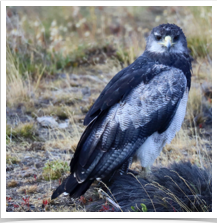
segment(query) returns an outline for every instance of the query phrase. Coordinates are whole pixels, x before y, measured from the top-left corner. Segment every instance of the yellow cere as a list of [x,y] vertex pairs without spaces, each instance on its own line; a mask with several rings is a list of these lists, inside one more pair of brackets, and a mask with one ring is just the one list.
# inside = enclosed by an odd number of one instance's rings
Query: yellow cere
[[174,44],[172,41],[171,37],[170,36],[166,36],[165,39],[165,41],[166,45],[169,41],[171,45],[175,45]]
[[164,42],[160,42],[159,44],[161,44],[165,46],[167,46],[170,41],[170,44],[171,46],[175,44],[174,42],[173,44],[171,37],[170,36],[166,36],[164,40]]

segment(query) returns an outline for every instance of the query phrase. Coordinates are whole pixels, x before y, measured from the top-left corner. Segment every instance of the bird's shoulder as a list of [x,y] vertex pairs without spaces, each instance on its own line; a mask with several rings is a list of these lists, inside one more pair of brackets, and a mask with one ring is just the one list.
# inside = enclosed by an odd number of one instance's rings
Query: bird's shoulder
[[84,122],[84,125],[87,125],[104,111],[106,110],[124,98],[137,86],[142,82],[147,83],[155,76],[164,70],[170,69],[166,66],[154,66],[158,64],[158,63],[150,58],[145,53],[139,57],[130,65],[119,72],[114,76],[101,93],[95,102],[86,115]]
[[[138,128],[144,126],[149,122],[154,121],[159,128],[154,131],[162,131],[167,128],[175,113],[179,103],[182,98],[187,86],[187,81],[185,76],[182,71],[176,68],[170,67],[166,67],[163,65],[155,65],[152,69],[158,71],[164,69],[160,74],[152,78],[148,83],[144,81],[142,82],[130,92],[124,100],[120,101],[115,112],[115,119],[119,124],[120,128],[124,131],[132,126]],[[150,133],[153,133],[152,129]]]

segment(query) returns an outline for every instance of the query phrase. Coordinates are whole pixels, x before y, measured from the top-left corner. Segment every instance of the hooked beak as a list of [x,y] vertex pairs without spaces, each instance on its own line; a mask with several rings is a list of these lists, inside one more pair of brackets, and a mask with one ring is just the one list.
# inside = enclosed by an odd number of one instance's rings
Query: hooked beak
[[167,47],[168,51],[169,51],[172,45],[174,45],[174,43],[172,41],[171,37],[170,36],[166,36],[164,40],[164,42],[159,43],[163,45],[166,47]]

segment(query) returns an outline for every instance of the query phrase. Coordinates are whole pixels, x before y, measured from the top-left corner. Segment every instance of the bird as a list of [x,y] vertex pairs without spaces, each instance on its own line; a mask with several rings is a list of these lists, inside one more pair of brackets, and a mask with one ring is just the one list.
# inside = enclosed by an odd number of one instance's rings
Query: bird
[[70,174],[52,194],[51,199],[54,199],[64,192],[68,193],[73,198],[77,198],[84,194],[95,180],[100,181],[108,181],[117,171],[121,174],[125,173],[129,171],[129,167],[133,160],[138,160],[141,164],[142,168],[149,169],[162,150],[166,143],[170,143],[177,131],[179,131],[184,120],[189,92],[191,84],[192,60],[185,35],[181,28],[174,24],[166,23],[153,28],[146,40],[146,46],[143,54],[136,59],[133,63],[116,74],[110,81],[101,93],[85,116],[84,123],[87,126],[82,135],[70,163]]

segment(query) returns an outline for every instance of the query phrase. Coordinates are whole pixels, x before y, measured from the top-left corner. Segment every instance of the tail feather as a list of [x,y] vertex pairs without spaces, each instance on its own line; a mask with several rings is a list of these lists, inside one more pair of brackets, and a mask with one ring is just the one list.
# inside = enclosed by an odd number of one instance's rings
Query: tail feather
[[89,188],[91,184],[92,184],[94,180],[87,180],[77,186],[70,194],[71,197],[75,198],[79,197],[85,193]]
[[51,199],[55,199],[56,198],[64,192],[65,192],[69,193],[71,197],[75,198],[79,197],[87,191],[91,184],[92,184],[93,180],[89,180],[82,182],[84,183],[79,184],[74,176],[72,174],[68,176],[62,183],[53,193],[51,197]]

